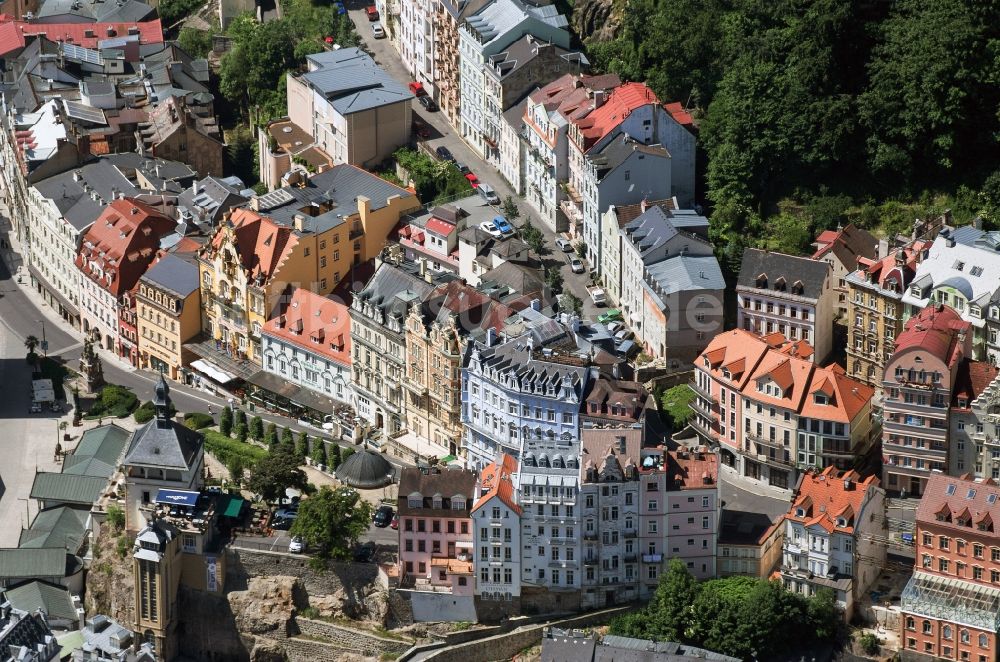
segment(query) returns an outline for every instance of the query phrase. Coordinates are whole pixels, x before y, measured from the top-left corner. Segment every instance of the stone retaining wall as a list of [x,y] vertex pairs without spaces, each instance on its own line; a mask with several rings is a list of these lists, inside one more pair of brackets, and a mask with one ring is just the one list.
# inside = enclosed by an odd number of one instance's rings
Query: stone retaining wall
[[410,648],[411,642],[397,640],[379,636],[355,629],[297,616],[295,620],[301,634],[311,638],[318,638],[332,643],[341,649],[355,651],[370,656],[376,656],[386,652],[401,653]]
[[362,588],[376,580],[378,571],[377,565],[368,563],[348,563],[330,562],[326,571],[320,572],[310,568],[308,557],[271,552],[229,547],[226,552],[226,591],[246,590],[248,577],[282,575],[298,577],[310,595],[331,595],[343,590],[348,597],[358,602],[363,602]]

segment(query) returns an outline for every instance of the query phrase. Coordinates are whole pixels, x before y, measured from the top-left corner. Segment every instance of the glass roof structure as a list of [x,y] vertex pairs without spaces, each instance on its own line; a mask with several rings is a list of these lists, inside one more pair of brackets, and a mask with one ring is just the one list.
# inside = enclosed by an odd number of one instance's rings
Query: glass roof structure
[[908,582],[901,596],[901,605],[902,611],[966,625],[994,632],[1000,630],[1000,589],[951,578],[940,577],[917,571]]

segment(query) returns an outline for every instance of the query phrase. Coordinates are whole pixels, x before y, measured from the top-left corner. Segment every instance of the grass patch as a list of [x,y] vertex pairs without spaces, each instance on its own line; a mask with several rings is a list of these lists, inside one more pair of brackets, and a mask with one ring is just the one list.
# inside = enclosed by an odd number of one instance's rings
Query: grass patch
[[102,389],[99,397],[91,407],[86,418],[91,419],[102,417],[110,417],[123,418],[131,414],[139,405],[138,399],[132,391],[123,386],[115,385],[107,385]]
[[214,420],[212,416],[201,412],[192,412],[184,415],[184,421],[186,426],[192,429],[199,430],[214,425]]
[[226,466],[229,466],[232,458],[239,458],[247,468],[252,466],[267,455],[268,450],[254,445],[229,438],[214,430],[202,430],[205,437],[205,449]]

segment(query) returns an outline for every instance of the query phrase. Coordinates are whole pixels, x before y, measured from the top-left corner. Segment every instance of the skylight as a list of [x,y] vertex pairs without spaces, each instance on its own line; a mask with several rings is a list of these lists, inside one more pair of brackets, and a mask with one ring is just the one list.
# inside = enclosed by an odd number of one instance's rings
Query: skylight
[[949,484],[946,489],[946,495],[950,496],[955,494],[956,488],[955,484]]

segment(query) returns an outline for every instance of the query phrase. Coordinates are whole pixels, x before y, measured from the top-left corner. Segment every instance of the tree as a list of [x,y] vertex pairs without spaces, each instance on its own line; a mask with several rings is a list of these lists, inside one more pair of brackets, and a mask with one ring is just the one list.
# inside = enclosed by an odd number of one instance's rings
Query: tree
[[[321,439],[317,438],[314,442],[311,458],[313,464],[317,466],[321,465],[325,466],[328,464],[326,446],[325,442]],[[333,446],[336,450],[336,445]]]
[[174,26],[178,22],[193,13],[201,4],[200,0],[160,0],[157,10],[162,22],[164,29]]
[[545,240],[543,233],[527,219],[520,229],[520,235],[522,239],[536,255],[541,255],[544,248]]
[[582,300],[571,293],[567,292],[563,292],[560,296],[560,302],[563,309],[578,315],[582,315],[583,304]]
[[242,443],[246,443],[248,436],[248,430],[246,425],[241,422],[237,422],[234,429],[236,439]]
[[577,256],[582,259],[586,259],[588,247],[586,242],[581,240],[574,244],[574,249]]
[[689,405],[697,396],[688,384],[680,384],[663,392],[660,399],[661,413],[674,432],[682,429],[693,414]]
[[298,458],[280,450],[270,453],[262,459],[253,467],[248,485],[251,490],[267,503],[271,503],[284,496],[286,488],[304,489],[308,481],[305,474],[300,467]]
[[296,449],[294,435],[293,431],[289,428],[283,428],[280,439],[280,447],[282,452],[294,456],[296,455]]
[[324,485],[319,492],[300,503],[299,512],[289,533],[294,536],[301,536],[305,542],[317,549],[317,555],[324,559],[349,559],[351,548],[368,529],[371,521],[372,507],[356,490],[345,488],[333,489]]
[[298,41],[286,21],[280,20],[257,23],[252,15],[244,14],[233,21],[228,31],[232,39],[231,48],[221,59],[219,74],[219,89],[223,96],[231,102],[249,110],[251,123],[257,119],[278,116],[285,112],[285,73],[296,66],[295,46]]
[[263,441],[266,446],[270,449],[277,445],[278,437],[277,427],[275,423],[271,422],[267,425],[266,433],[264,434]]
[[309,434],[303,430],[298,436],[295,448],[295,454],[303,463],[309,452]]
[[512,196],[508,196],[503,200],[502,207],[502,213],[508,220],[512,222],[521,216],[519,210],[516,200]]
[[344,464],[356,451],[352,448],[348,447],[341,450],[341,460],[340,464]]
[[263,422],[260,416],[255,416],[250,420],[249,431],[249,437],[259,442],[264,439],[264,429]]
[[338,444],[334,443],[331,448],[328,454],[329,459],[327,463],[332,470],[336,470],[342,462],[342,453],[341,448]]
[[37,337],[33,335],[28,335],[24,341],[24,345],[28,352],[28,354],[34,354],[36,349],[41,344]]
[[546,269],[545,276],[545,283],[550,288],[553,293],[558,294],[562,289],[564,281],[561,271],[558,267],[550,267]]
[[195,58],[205,58],[212,49],[212,35],[208,32],[188,27],[181,28],[178,38],[178,45],[187,53]]
[[238,487],[243,481],[245,470],[244,462],[242,457],[234,454],[229,459],[227,466],[231,478]]
[[233,414],[231,409],[227,406],[221,409],[219,421],[219,429],[222,434],[228,437],[231,436],[233,428]]
[[246,413],[241,409],[237,409],[235,413],[235,424],[242,424],[245,428],[248,423]]

